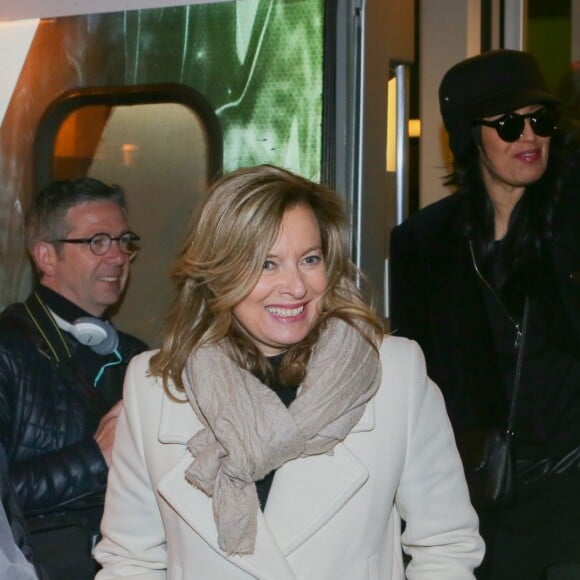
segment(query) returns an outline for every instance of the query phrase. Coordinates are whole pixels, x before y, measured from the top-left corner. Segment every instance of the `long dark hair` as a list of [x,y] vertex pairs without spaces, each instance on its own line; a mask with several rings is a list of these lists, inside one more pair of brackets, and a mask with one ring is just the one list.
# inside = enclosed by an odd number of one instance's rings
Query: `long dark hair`
[[510,310],[515,313],[521,309],[524,295],[535,296],[545,299],[553,292],[553,267],[549,249],[552,238],[554,216],[559,201],[563,186],[575,165],[578,149],[575,134],[568,130],[560,130],[551,138],[547,168],[540,180],[528,186],[511,213],[507,233],[500,245],[496,249],[493,206],[482,179],[479,148],[481,144],[481,127],[474,127],[471,145],[462,155],[454,158],[453,171],[445,179],[445,184],[452,187],[457,195],[461,197],[463,218],[462,223],[463,233],[470,242],[480,270],[488,282],[496,288]]

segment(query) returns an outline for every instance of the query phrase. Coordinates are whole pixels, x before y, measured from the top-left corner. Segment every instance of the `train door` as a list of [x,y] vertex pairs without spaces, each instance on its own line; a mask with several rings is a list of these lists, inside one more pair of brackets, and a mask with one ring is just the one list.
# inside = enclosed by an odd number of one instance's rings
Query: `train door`
[[15,283],[11,288],[2,286],[3,304],[25,297],[30,287],[30,273],[23,249],[22,211],[36,190],[52,179],[88,174],[121,184],[128,193],[132,227],[142,236],[142,252],[137,256],[125,298],[114,318],[119,326],[147,340],[153,346],[158,346],[162,317],[174,295],[169,275],[189,217],[209,183],[220,171],[257,163],[277,163],[315,179],[321,176],[321,159],[324,2],[320,0],[254,0],[239,2],[211,2],[179,6],[46,18],[39,21],[2,124],[0,180],[3,186],[1,218],[4,232],[2,268]]
[[113,312],[113,320],[119,328],[128,329],[151,345],[157,345],[166,310],[175,293],[171,278],[171,268],[178,252],[196,202],[202,195],[211,179],[221,171],[222,138],[220,126],[213,109],[199,93],[183,84],[164,84],[74,89],[58,97],[47,109],[41,118],[36,132],[34,170],[37,190],[50,180],[89,176],[122,186],[128,199],[131,227],[141,236],[141,252],[133,261],[130,281],[122,302]]
[[[162,317],[173,295],[169,273],[189,216],[211,179],[220,171],[257,163],[273,163],[334,186],[345,199],[352,219],[352,256],[366,273],[379,310],[385,305],[385,268],[388,234],[395,221],[396,175],[387,172],[386,136],[396,120],[387,121],[387,85],[399,66],[410,66],[414,57],[414,1],[373,0],[264,0],[218,1],[140,9],[136,0],[135,9],[43,18],[35,29],[0,128],[0,232],[0,276],[11,283],[0,286],[0,307],[25,297],[32,283],[22,241],[22,212],[37,189],[53,178],[87,174],[118,182],[128,191],[132,225],[143,237],[143,250],[136,260],[126,296],[114,318],[119,325],[157,346]],[[409,99],[399,83],[400,120]],[[404,152],[404,133],[397,142]]]

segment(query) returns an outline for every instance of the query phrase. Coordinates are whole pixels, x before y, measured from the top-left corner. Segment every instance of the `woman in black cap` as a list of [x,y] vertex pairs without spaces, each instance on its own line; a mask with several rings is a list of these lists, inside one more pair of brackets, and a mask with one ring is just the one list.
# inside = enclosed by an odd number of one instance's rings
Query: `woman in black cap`
[[[453,170],[445,183],[455,189],[454,194],[421,210],[391,232],[391,325],[393,332],[418,340],[425,353],[429,373],[442,389],[461,453],[488,550],[478,578],[498,580],[532,580],[580,577],[580,186],[577,156],[559,126],[557,99],[549,90],[535,60],[528,52],[499,50],[472,57],[453,66],[444,76],[439,93],[441,111],[453,157]],[[514,494],[481,493],[484,451],[493,438],[511,442]]]

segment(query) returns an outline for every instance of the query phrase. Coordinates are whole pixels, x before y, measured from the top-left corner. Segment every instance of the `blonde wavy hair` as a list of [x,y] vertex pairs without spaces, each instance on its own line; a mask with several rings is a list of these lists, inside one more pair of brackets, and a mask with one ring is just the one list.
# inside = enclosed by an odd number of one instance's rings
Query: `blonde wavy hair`
[[321,301],[321,316],[315,327],[304,340],[287,350],[282,365],[282,381],[296,385],[303,379],[310,354],[325,320],[332,316],[339,317],[353,326],[375,347],[384,334],[383,322],[365,302],[356,283],[365,279],[348,257],[348,225],[340,198],[330,189],[275,166],[263,165],[238,170],[222,177],[213,184],[193,220],[173,272],[178,293],[166,319],[160,351],[151,358],[150,373],[161,378],[168,394],[172,382],[178,391],[183,390],[182,375],[187,359],[197,347],[223,340],[229,354],[242,368],[267,375],[270,366],[233,314],[233,308],[250,293],[260,278],[267,255],[277,238],[284,213],[293,206],[304,205],[311,208],[319,225],[328,283],[327,289]]

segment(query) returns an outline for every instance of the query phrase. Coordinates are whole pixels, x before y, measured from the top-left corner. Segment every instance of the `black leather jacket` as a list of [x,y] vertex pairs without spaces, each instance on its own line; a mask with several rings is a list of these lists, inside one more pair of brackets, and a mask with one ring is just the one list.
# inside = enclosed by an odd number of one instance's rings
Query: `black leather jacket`
[[[93,436],[98,425],[102,411],[95,411],[80,390],[76,374],[66,373],[52,360],[39,332],[27,316],[23,303],[8,306],[0,315],[0,441],[6,449],[12,481],[23,510],[27,516],[80,506],[96,495],[102,496],[105,489],[108,467]],[[123,363],[107,367],[97,387],[109,407],[121,398],[124,374],[129,360],[136,354],[146,349],[146,345],[132,336],[119,332],[119,350]],[[82,345],[68,333],[62,332],[72,354],[72,361],[78,358],[87,347]],[[112,355],[102,356],[103,364],[117,359]]]

